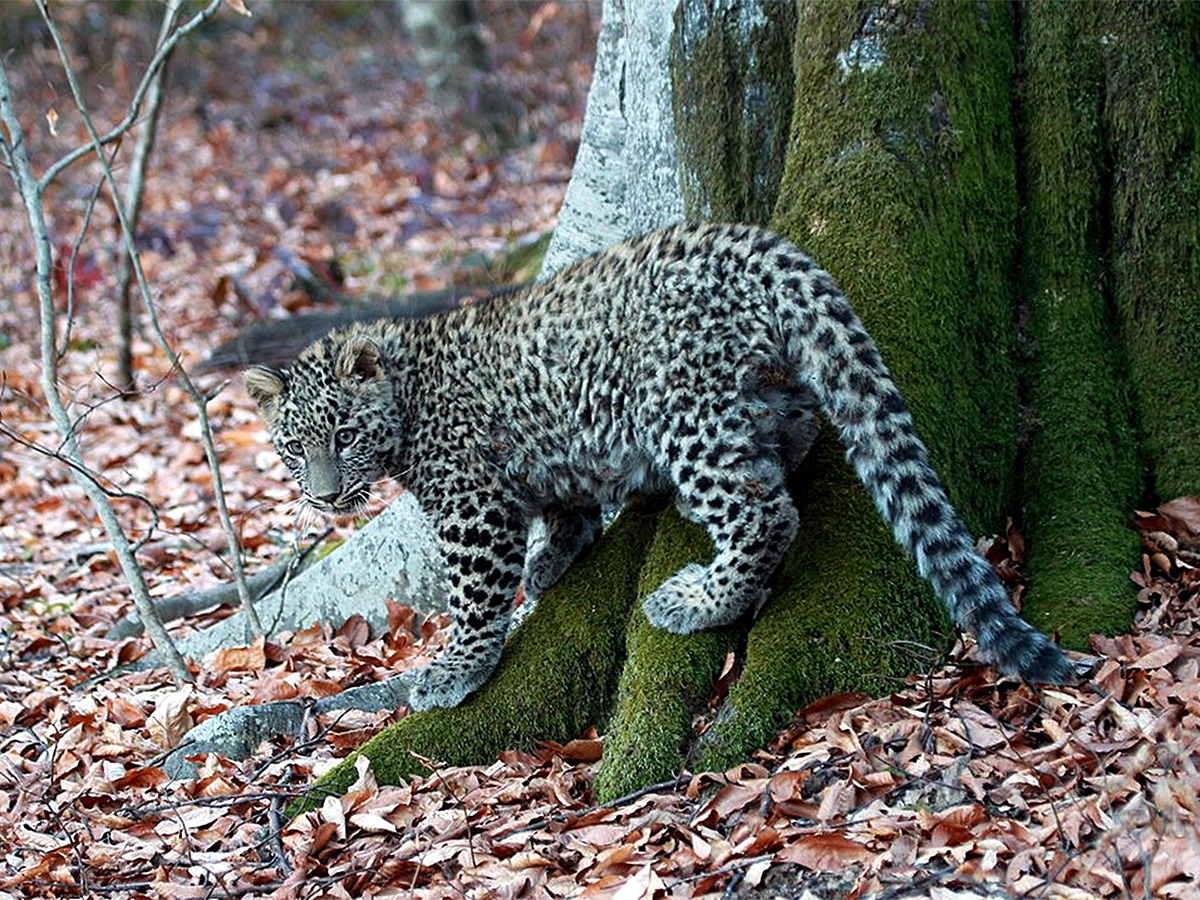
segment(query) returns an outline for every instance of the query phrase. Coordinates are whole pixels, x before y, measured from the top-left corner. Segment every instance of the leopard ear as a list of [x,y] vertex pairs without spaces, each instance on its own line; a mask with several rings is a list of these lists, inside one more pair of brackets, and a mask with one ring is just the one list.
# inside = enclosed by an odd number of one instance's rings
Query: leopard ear
[[242,373],[243,382],[248,395],[255,402],[264,418],[270,420],[274,415],[287,385],[285,372],[262,366],[253,366]]
[[383,372],[380,362],[380,351],[378,346],[370,337],[359,334],[347,337],[339,351],[334,367],[336,376],[341,380],[346,381],[365,382],[382,378]]

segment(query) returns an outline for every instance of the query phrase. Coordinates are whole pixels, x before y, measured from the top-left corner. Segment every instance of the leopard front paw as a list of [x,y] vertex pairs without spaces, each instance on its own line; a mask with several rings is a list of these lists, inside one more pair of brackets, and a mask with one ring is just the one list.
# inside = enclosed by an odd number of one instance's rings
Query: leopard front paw
[[543,549],[527,561],[522,580],[525,597],[534,601],[559,580],[569,567],[571,559],[552,552],[548,549]]
[[459,705],[466,697],[485,683],[495,666],[482,666],[456,659],[439,659],[404,674],[403,678],[409,690],[408,704],[413,713],[436,708],[451,708]]

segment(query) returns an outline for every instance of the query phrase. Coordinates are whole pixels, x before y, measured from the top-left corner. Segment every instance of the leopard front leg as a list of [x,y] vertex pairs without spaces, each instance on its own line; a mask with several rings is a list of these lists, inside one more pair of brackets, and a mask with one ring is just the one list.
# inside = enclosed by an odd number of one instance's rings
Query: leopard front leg
[[414,711],[458,705],[468,695],[483,685],[498,665],[525,556],[526,520],[501,493],[489,490],[450,490],[437,513],[437,530],[449,577],[449,606],[453,621],[450,639],[442,656],[408,674],[409,704]]
[[602,529],[600,506],[592,506],[581,509],[552,509],[543,513],[542,518],[545,525],[545,541],[537,551],[530,554],[526,562],[523,579],[526,599],[534,600],[561,578],[580,554],[594,543]]
[[539,597],[565,574],[572,564],[599,536],[603,529],[601,510],[598,505],[575,509],[553,508],[542,512],[541,519],[544,526],[544,537],[537,549],[528,552],[523,575],[524,600],[514,613],[509,628],[510,633],[534,611]]

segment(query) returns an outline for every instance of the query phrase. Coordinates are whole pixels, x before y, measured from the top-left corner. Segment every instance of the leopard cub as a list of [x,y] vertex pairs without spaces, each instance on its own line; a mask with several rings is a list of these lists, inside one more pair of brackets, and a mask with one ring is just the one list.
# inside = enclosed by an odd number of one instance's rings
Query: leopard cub
[[[716,551],[712,562],[677,571],[644,600],[644,611],[653,625],[683,634],[732,622],[765,601],[768,582],[797,530],[797,512],[786,489],[785,475],[805,454],[816,433],[818,409],[839,429],[850,459],[885,520],[959,623],[975,634],[984,658],[1027,681],[1060,683],[1074,680],[1077,671],[1056,646],[1016,614],[1002,585],[975,548],[915,433],[912,418],[872,340],[831,277],[800,250],[772,232],[744,225],[686,224],[631,239],[538,283],[481,305],[430,318],[355,325],[312,344],[288,371],[251,368],[244,382],[311,508],[334,514],[358,510],[374,480],[393,475],[407,485],[434,520],[448,570],[452,633],[444,655],[411,675],[413,709],[456,705],[485,682],[498,662],[520,581],[531,599],[554,583],[600,532],[600,508],[644,490],[671,488],[681,513],[708,529]],[[527,559],[527,535],[535,517],[545,522],[545,546]]]

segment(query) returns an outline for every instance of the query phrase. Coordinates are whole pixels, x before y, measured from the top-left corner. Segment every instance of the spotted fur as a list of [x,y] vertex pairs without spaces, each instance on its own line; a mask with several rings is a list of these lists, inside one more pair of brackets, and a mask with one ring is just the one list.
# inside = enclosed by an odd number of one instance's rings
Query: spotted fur
[[[312,345],[288,372],[250,371],[246,382],[308,501],[329,512],[351,509],[373,480],[391,474],[407,485],[434,518],[450,574],[453,633],[444,655],[412,676],[412,707],[454,706],[486,680],[497,663],[520,580],[532,596],[553,584],[599,533],[599,507],[648,489],[673,488],[681,512],[707,529],[716,548],[711,564],[686,566],[646,598],[643,607],[652,624],[683,634],[731,622],[765,601],[767,583],[797,530],[797,513],[785,487],[785,472],[804,455],[815,434],[818,406],[839,429],[849,457],[881,513],[958,622],[975,634],[985,659],[1030,682],[1071,682],[1075,670],[1057,647],[1016,615],[1000,582],[976,551],[915,434],[912,418],[869,335],[830,276],[796,247],[766,230],[743,226],[686,224],[633,239],[581,262],[548,280],[492,302],[429,319],[357,325]],[[526,561],[528,523],[537,516],[547,523],[545,547]]]

